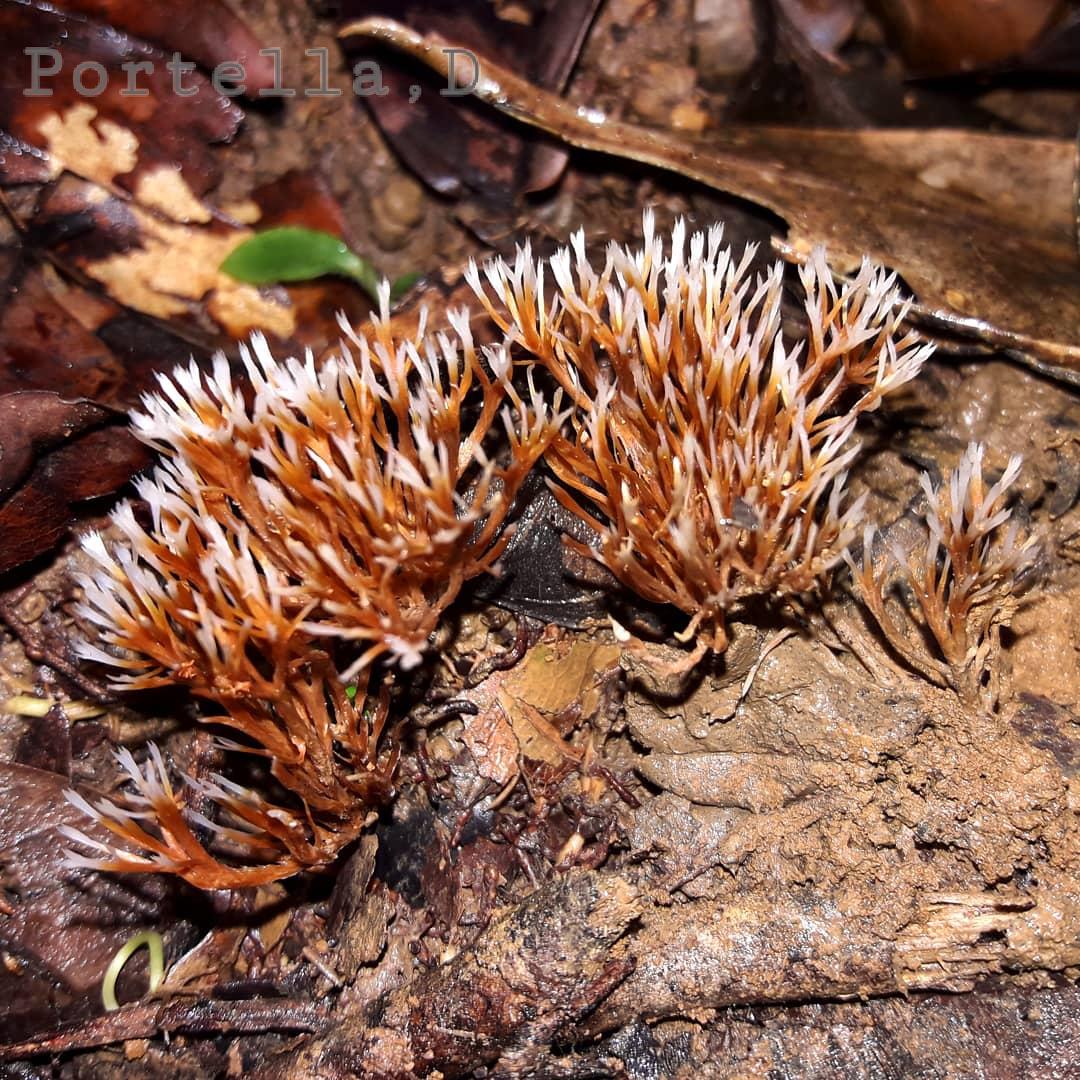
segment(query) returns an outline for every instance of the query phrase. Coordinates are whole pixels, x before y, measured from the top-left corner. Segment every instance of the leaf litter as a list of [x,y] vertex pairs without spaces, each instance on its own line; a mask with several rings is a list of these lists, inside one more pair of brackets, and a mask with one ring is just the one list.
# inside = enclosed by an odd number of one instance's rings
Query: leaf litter
[[[873,635],[857,607],[838,594],[812,636],[787,638],[767,655],[743,692],[769,631],[738,623],[726,659],[671,695],[626,654],[603,624],[562,632],[491,608],[466,613],[421,693],[430,722],[404,767],[404,794],[334,877],[254,900],[236,897],[215,917],[241,926],[211,930],[175,975],[199,996],[129,1005],[108,1017],[79,1023],[80,1008],[25,1019],[10,1036],[13,1056],[87,1048],[86,1065],[139,1059],[146,1069],[225,1069],[225,1054],[199,1033],[224,1032],[232,1069],[266,1075],[458,1075],[486,1065],[495,1075],[734,1075],[742,1059],[797,1077],[828,1031],[845,1031],[844,1068],[861,1068],[885,1053],[928,1064],[963,1053],[1006,1076],[1014,1065],[1037,1076],[1078,1011],[1071,984],[1047,973],[1077,965],[1075,778],[1080,690],[1073,667],[1045,664],[1047,633],[1066,662],[1078,643],[1068,618],[1078,588],[1066,541],[1076,529],[1075,497],[1068,498],[1068,445],[1080,425],[1071,391],[996,360],[935,363],[902,412],[866,430],[873,449],[865,476],[876,518],[902,537],[917,486],[911,460],[948,469],[972,437],[990,438],[989,465],[1000,470],[1016,448],[1038,461],[1025,475],[1022,501],[1037,516],[1055,498],[1058,516],[1046,548],[1051,588],[1030,597],[1003,658],[1009,675],[1000,711],[988,717],[913,676]],[[1018,186],[1011,173],[989,186],[980,165],[998,158],[967,132],[960,164],[937,142],[877,140],[878,131],[828,140],[820,131],[788,145],[777,132],[746,143],[748,162],[775,161],[806,173],[821,150],[831,202],[824,217],[799,217],[793,235],[831,235],[859,254],[870,210],[849,228],[837,220],[844,167],[880,178],[901,161],[896,186],[927,187],[935,221],[1009,222],[1059,263],[1062,217],[1033,198],[1000,209]],[[1051,146],[1051,163],[1034,159],[1055,207],[1072,168],[1053,146],[1005,137],[1004,148]],[[1027,341],[1008,340],[1031,362],[1062,366],[1071,337],[1020,332],[1051,347],[1039,360]],[[926,307],[960,309],[892,256],[887,257]],[[72,754],[72,765],[105,786],[112,782],[104,746]],[[973,315],[1012,332],[993,289],[1009,286],[1010,276],[996,278]],[[563,563],[557,532],[527,557]],[[686,198],[638,183],[631,191],[686,207]],[[193,742],[181,724],[169,747],[183,762]],[[189,929],[170,950],[171,959],[197,941]],[[796,178],[794,205],[810,198],[808,180]],[[632,21],[620,8],[606,17],[632,34]],[[835,998],[915,993],[840,1005]],[[1015,1047],[1007,1063],[995,1055],[998,1038]],[[312,1037],[284,1047],[281,1034],[307,1031]],[[27,721],[6,717],[0,729],[25,731]],[[185,711],[175,700],[157,706],[167,717]],[[17,679],[39,677],[14,656]],[[158,1032],[177,1032],[165,1058]],[[96,944],[103,965],[119,945]],[[432,283],[426,293],[445,301],[449,289]],[[128,1039],[125,1052],[92,1049]],[[961,997],[922,994],[981,988]]]

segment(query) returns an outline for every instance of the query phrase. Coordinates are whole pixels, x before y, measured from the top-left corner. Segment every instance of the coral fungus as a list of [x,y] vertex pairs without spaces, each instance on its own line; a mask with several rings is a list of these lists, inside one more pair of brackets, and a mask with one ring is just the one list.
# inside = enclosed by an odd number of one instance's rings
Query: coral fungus
[[[531,401],[524,402],[510,380],[510,358],[504,346],[485,350],[489,374],[474,344],[464,312],[451,315],[453,332],[426,337],[422,323],[411,340],[395,340],[386,319],[377,319],[370,340],[343,326],[348,341],[317,370],[313,358],[277,363],[260,336],[241,352],[255,400],[249,408],[220,355],[206,380],[194,365],[161,380],[162,393],[144,398],[144,412],[134,417],[135,432],[164,456],[156,471],[137,485],[154,522],[146,531],[126,505],[113,518],[128,543],[112,555],[95,539],[87,547],[104,571],[87,582],[83,615],[97,627],[103,642],[135,655],[120,660],[91,645],[84,646],[85,657],[123,666],[132,674],[117,681],[134,688],[179,681],[226,696],[277,695],[294,639],[335,638],[363,646],[346,679],[383,652],[405,669],[418,663],[426,641],[465,580],[492,568],[509,536],[500,530],[520,485],[556,430],[560,418],[530,383]],[[504,465],[487,453],[493,435],[507,444]],[[264,673],[249,663],[252,649],[270,661]],[[476,415],[467,422],[474,386]]]
[[[1008,490],[1021,468],[1021,458],[1013,456],[998,481],[988,488],[983,477],[983,447],[972,442],[945,483],[935,489],[926,473],[920,478],[927,505],[924,516],[928,534],[923,550],[907,552],[892,548],[876,567],[872,558],[874,527],[865,529],[862,567],[848,559],[864,602],[892,646],[911,667],[936,684],[949,687],[969,702],[983,701],[992,706],[997,701],[996,658],[1000,648],[1000,628],[1010,622],[1023,581],[1023,573],[1034,557],[1037,540],[1033,534],[1021,540],[1018,525],[1007,505]],[[914,596],[915,608],[908,604],[899,620],[886,604],[895,565]]]
[[[239,824],[216,835],[250,854],[278,852],[270,877],[329,860],[358,831],[374,798],[388,790],[396,751],[377,749],[387,705],[381,698],[372,718],[346,698],[344,685],[383,653],[404,669],[416,664],[441,614],[468,578],[492,569],[509,536],[504,524],[520,484],[563,420],[528,380],[530,401],[524,401],[511,381],[511,361],[505,346],[477,351],[464,312],[451,315],[452,332],[395,340],[384,312],[368,338],[343,327],[347,341],[317,369],[312,358],[277,363],[260,337],[241,353],[254,396],[249,405],[220,355],[206,379],[195,366],[177,371],[134,419],[136,433],[163,454],[156,471],[136,485],[152,519],[146,529],[128,504],[113,515],[124,541],[111,551],[98,535],[84,545],[101,570],[85,580],[80,615],[99,636],[78,646],[83,657],[120,668],[115,684],[128,690],[180,683],[217,707],[210,719],[238,730],[270,761],[273,776],[303,811],[272,808],[221,778],[195,785]],[[110,868],[174,870],[199,885],[260,881],[259,870],[209,865],[213,858],[189,829],[158,758],[144,775],[125,762],[139,793],[135,812],[100,801],[92,813],[117,834],[157,856],[149,862],[114,850],[92,864]],[[149,816],[161,835],[150,835],[136,823]]]
[[90,802],[71,790],[67,799],[129,846],[107,845],[70,826],[60,826],[60,832],[95,855],[67,852],[71,865],[113,871],[173,873],[202,889],[234,888],[262,884],[332,860],[367,825],[372,808],[391,794],[397,746],[378,747],[389,704],[384,694],[370,710],[361,693],[352,702],[336,675],[312,674],[292,678],[277,703],[249,701],[211,719],[238,729],[250,738],[255,748],[219,739],[219,748],[260,753],[271,760],[271,775],[300,803],[298,809],[272,804],[255,791],[217,773],[205,778],[184,775],[185,783],[195,795],[219,808],[216,820],[183,805],[172,786],[160,750],[151,743],[142,771],[126,748],[117,752],[118,763],[135,790],[120,796],[118,801],[100,798]]
[[[688,238],[680,222],[667,250],[646,213],[644,245],[637,252],[612,244],[599,272],[587,260],[583,233],[545,264],[521,249],[512,267],[501,260],[467,277],[503,338],[478,351],[465,312],[453,314],[447,331],[395,338],[385,310],[367,337],[351,331],[329,359],[277,362],[259,337],[242,355],[251,395],[235,384],[223,356],[206,377],[194,366],[176,371],[134,420],[136,432],[163,456],[154,474],[137,484],[150,524],[125,505],[113,517],[123,541],[111,551],[99,536],[85,542],[101,569],[87,580],[80,613],[99,638],[80,647],[83,657],[120,668],[116,685],[136,689],[183,683],[247,742],[221,745],[265,756],[288,805],[274,805],[225,777],[189,778],[189,789],[222,811],[217,819],[181,807],[156,748],[142,771],[125,752],[120,761],[135,789],[122,804],[73,798],[142,856],[69,832],[96,853],[74,861],[111,869],[170,870],[203,887],[249,884],[326,862],[362,828],[371,805],[391,791],[396,740],[379,739],[388,714],[385,692],[373,707],[349,700],[342,683],[368,671],[379,655],[404,669],[416,665],[440,616],[468,578],[493,569],[510,535],[505,523],[519,486],[543,453],[556,477],[556,497],[598,534],[597,550],[576,544],[647,600],[673,604],[690,618],[682,638],[698,640],[690,659],[725,647],[728,612],[753,595],[790,597],[811,590],[841,558],[859,523],[863,503],[845,498],[857,418],[916,375],[931,349],[900,328],[905,312],[892,277],[868,265],[839,288],[819,252],[801,270],[808,328],[804,341],[787,345],[781,335],[782,266],[751,280],[751,250],[738,262],[722,244],[720,228]],[[514,386],[516,362],[543,365],[557,386],[549,399],[537,388],[531,365]]]
[[686,240],[684,226],[677,223],[667,251],[646,213],[643,245],[637,252],[611,243],[599,272],[587,259],[583,232],[548,261],[534,262],[526,246],[511,266],[502,261],[468,271],[471,286],[517,350],[544,365],[577,406],[570,433],[555,438],[545,457],[558,479],[557,498],[599,534],[599,549],[573,544],[584,554],[598,558],[621,582],[649,600],[673,605],[690,617],[683,639],[697,638],[699,651],[726,646],[725,616],[734,605],[753,594],[790,595],[809,590],[840,560],[861,519],[862,501],[845,502],[846,471],[858,449],[852,438],[858,417],[916,375],[932,348],[900,328],[906,311],[892,277],[865,262],[856,278],[838,288],[819,250],[801,271],[809,329],[804,340],[786,346],[781,335],[782,264],[755,281],[749,276],[752,248],[738,261],[722,243],[720,226]]

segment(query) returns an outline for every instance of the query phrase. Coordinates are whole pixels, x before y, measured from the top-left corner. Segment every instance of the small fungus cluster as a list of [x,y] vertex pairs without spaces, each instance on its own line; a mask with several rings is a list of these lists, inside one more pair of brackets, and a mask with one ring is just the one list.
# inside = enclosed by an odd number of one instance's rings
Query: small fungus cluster
[[[181,368],[145,401],[134,430],[162,456],[154,472],[136,485],[145,511],[124,504],[114,514],[116,544],[91,535],[84,546],[100,568],[86,580],[80,614],[95,638],[80,645],[83,657],[118,669],[115,684],[127,690],[181,684],[208,704],[206,719],[234,730],[244,742],[219,740],[221,750],[265,757],[279,793],[277,804],[221,775],[185,778],[201,809],[186,805],[174,790],[155,747],[142,770],[125,750],[119,758],[133,789],[115,800],[71,798],[123,842],[109,846],[75,829],[67,835],[93,854],[69,853],[75,864],[106,869],[176,873],[204,889],[256,884],[329,862],[364,827],[373,806],[390,795],[397,755],[385,693],[365,693],[372,662],[379,657],[403,670],[417,665],[440,618],[469,578],[493,571],[512,533],[514,499],[527,474],[544,458],[558,499],[597,533],[596,547],[577,545],[638,595],[682,610],[695,656],[726,647],[726,616],[749,596],[788,597],[812,590],[843,557],[860,526],[864,507],[845,492],[858,418],[917,375],[931,348],[900,328],[906,313],[893,278],[869,264],[838,287],[820,251],[800,270],[808,330],[803,340],[785,342],[781,324],[783,266],[752,278],[750,251],[736,261],[717,228],[688,239],[680,222],[666,247],[646,213],[644,244],[635,251],[611,243],[600,270],[587,259],[583,233],[548,261],[534,261],[526,245],[513,262],[470,267],[468,278],[494,330],[495,345],[475,346],[466,311],[451,314],[445,330],[395,335],[386,307],[365,335],[344,325],[341,345],[325,362],[274,359],[259,337],[241,353],[248,390],[235,381],[223,356],[208,374]],[[937,495],[924,577],[928,624],[943,604],[948,650],[968,652],[984,579],[941,590],[939,548],[950,550],[949,579],[969,571],[954,545],[967,528],[974,551],[1003,521],[999,504],[1006,478],[983,497],[972,466],[951,495]],[[890,637],[888,613],[869,602]]]
[[[920,478],[926,505],[923,516],[927,534],[922,550],[904,551],[893,545],[876,565],[873,556],[875,533],[873,525],[865,526],[862,567],[847,557],[862,600],[892,647],[912,668],[937,685],[950,688],[965,701],[995,706],[998,695],[996,679],[1001,627],[1007,626],[1018,605],[1017,597],[1036,552],[1036,536],[1021,537],[1019,524],[1006,504],[1008,491],[1022,467],[1020,456],[1012,457],[998,481],[988,488],[983,477],[983,446],[972,442],[947,480],[936,488],[926,473]],[[897,576],[902,587],[899,597],[889,602]]]
[[[98,854],[71,856],[77,863],[105,869],[174,872],[204,889],[256,884],[330,861],[364,826],[371,808],[390,793],[397,748],[379,745],[388,712],[385,693],[369,704],[363,692],[372,660],[385,653],[403,670],[416,665],[428,638],[466,580],[491,569],[509,537],[501,528],[521,484],[565,418],[532,387],[526,403],[511,381],[511,361],[506,347],[487,349],[482,360],[463,314],[451,318],[452,332],[395,340],[384,317],[366,339],[347,328],[339,352],[317,370],[312,358],[277,363],[260,337],[241,356],[253,396],[250,405],[220,356],[205,379],[194,365],[165,379],[134,420],[135,433],[162,454],[156,470],[136,484],[150,521],[141,525],[131,504],[121,505],[112,518],[123,541],[110,547],[96,534],[83,545],[101,569],[86,579],[79,613],[97,636],[78,645],[82,657],[119,668],[116,687],[137,690],[179,683],[213,706],[207,718],[244,735],[248,742],[219,745],[268,757],[273,778],[295,801],[295,808],[275,805],[220,775],[186,778],[189,787],[226,812],[229,827],[181,808],[157,753],[141,773],[128,754],[119,759],[137,790],[126,802],[73,800],[121,839],[150,854],[141,857],[70,830],[68,835]],[[232,858],[222,863],[190,826],[200,826]],[[351,698],[344,685],[360,676]]]

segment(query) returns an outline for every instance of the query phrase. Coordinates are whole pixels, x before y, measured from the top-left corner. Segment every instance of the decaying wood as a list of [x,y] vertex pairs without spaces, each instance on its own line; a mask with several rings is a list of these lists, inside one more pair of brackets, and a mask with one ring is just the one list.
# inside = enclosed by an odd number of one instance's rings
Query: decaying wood
[[562,1030],[583,1018],[631,972],[634,962],[622,940],[642,908],[638,891],[620,876],[576,870],[542,888],[494,923],[475,947],[392,993],[369,1017],[335,1016],[332,1033],[310,1044],[263,1074],[267,1077],[366,1075],[405,1079],[438,1071],[444,1076],[465,1075],[485,1064],[490,1076],[515,1075],[527,1071],[530,1061],[540,1058]]

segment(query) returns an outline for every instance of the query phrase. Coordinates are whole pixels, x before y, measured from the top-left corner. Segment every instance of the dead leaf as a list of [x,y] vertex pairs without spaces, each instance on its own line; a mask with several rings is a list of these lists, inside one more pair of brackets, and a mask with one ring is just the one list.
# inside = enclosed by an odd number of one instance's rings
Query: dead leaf
[[[17,212],[32,247],[45,249],[58,264],[98,284],[117,304],[175,327],[181,338],[200,339],[210,348],[261,330],[281,340],[291,340],[302,312],[308,335],[334,337],[339,309],[361,318],[370,308],[353,287],[336,282],[296,287],[297,312],[286,289],[255,289],[218,271],[224,257],[252,233],[247,226],[260,220],[257,204],[250,201],[244,224],[227,218],[205,199],[223,171],[212,144],[231,140],[243,115],[233,101],[215,91],[203,74],[185,71],[182,78],[169,66],[176,59],[105,24],[32,3],[0,6],[0,56],[7,64],[12,85],[24,91],[34,86],[33,60],[24,48],[56,48],[62,60],[61,74],[36,81],[52,94],[38,97],[14,92],[0,102],[0,180],[11,183],[60,179],[40,200]],[[220,59],[229,40],[238,48],[226,56],[235,62],[256,56],[259,73],[251,88],[271,82],[273,59],[258,56],[258,43],[237,20],[213,4],[179,16],[174,25],[153,10],[141,13],[126,0],[83,0],[78,9],[119,19],[149,36],[177,45],[187,33],[197,41],[196,56]],[[301,193],[305,174],[294,173],[271,194],[270,184],[260,197],[282,211],[291,195],[290,216],[322,218],[333,213],[334,200],[311,184]],[[90,97],[76,93],[71,74],[78,64],[95,64],[109,76],[102,93]],[[140,97],[130,94],[124,64],[149,65],[139,76]],[[174,75],[192,94],[175,92]],[[216,9],[223,25],[210,26]]]
[[244,229],[217,231],[164,223],[134,205],[129,209],[140,239],[140,247],[96,261],[86,260],[81,267],[89,276],[104,285],[109,295],[125,306],[163,320],[188,314],[193,303],[207,299],[207,311],[232,338],[244,337],[253,330],[264,329],[280,338],[288,338],[295,328],[295,316],[286,304],[222,273],[219,268],[227,255],[252,234]]
[[[865,255],[898,271],[917,296],[923,319],[1006,351],[1039,370],[1073,382],[1080,382],[1080,269],[1074,243],[1073,167],[1076,148],[1071,140],[951,131],[824,131],[769,128],[728,129],[699,144],[609,118],[546,93],[505,68],[483,58],[477,96],[524,123],[552,133],[570,144],[670,170],[771,210],[788,222],[788,250],[799,254],[823,242],[836,269],[849,270]],[[446,74],[446,42],[435,36],[426,38],[388,19],[370,19],[345,27],[342,36],[364,36],[395,46]]]
[[69,12],[77,12],[106,22],[114,27],[181,53],[208,69],[227,62],[240,63],[246,72],[244,82],[249,96],[261,90],[274,87],[274,59],[269,55],[260,55],[262,44],[228,5],[220,0],[206,0],[187,6],[145,3],[138,0],[64,0],[62,7]]
[[753,66],[740,81],[723,110],[723,123],[716,127],[769,124],[805,128],[987,128],[992,117],[970,101],[931,83],[901,82],[895,72],[877,65],[844,63],[832,50],[851,31],[857,5],[842,0],[776,0],[761,6],[758,15],[760,45]]
[[492,781],[501,788],[518,774],[519,743],[500,706],[495,705],[476,715],[466,715],[460,737],[474,759],[478,775]]
[[[11,73],[12,84],[25,92],[6,95],[0,103],[0,127],[10,135],[13,151],[0,156],[0,180],[26,182],[24,162],[33,161],[30,179],[61,179],[20,219],[33,246],[43,246],[104,288],[115,302],[158,320],[178,321],[196,335],[215,323],[215,336],[233,340],[260,328],[282,339],[290,337],[296,320],[284,291],[256,290],[219,272],[218,267],[230,250],[252,234],[249,229],[226,221],[203,197],[219,180],[221,169],[210,144],[233,138],[243,114],[231,100],[215,91],[205,77],[191,70],[179,76],[169,56],[110,27],[32,3],[0,5],[0,54]],[[107,75],[100,94],[79,94],[72,75],[80,63]],[[35,69],[36,58],[25,49],[55,48],[62,71],[49,79]],[[132,94],[124,64],[143,64],[137,94]],[[131,5],[116,1],[86,6],[132,16]],[[50,92],[40,96],[24,93],[37,87]],[[29,155],[14,152],[25,145],[37,151]],[[190,27],[197,23],[192,15],[180,21]],[[174,77],[189,91],[177,93]],[[160,24],[160,18],[149,16],[141,22]]]
[[161,205],[151,210],[89,181],[66,175],[49,190],[26,223],[28,238],[101,287],[119,305],[177,326],[178,332],[204,333],[208,319],[217,340],[242,338],[254,330],[263,330],[281,339],[290,338],[297,320],[285,290],[261,289],[236,281],[218,269],[225,256],[253,232],[215,219],[203,225],[193,221],[188,190],[168,208],[186,221],[163,215]]
[[124,369],[105,344],[88,329],[63,305],[62,294],[68,292],[48,270],[31,268],[11,282],[0,315],[0,393],[22,390],[64,390],[68,398],[79,397],[109,402],[115,400],[125,376]]
[[1058,0],[880,0],[877,7],[889,35],[896,41],[910,67],[919,72],[941,74],[965,71],[993,64],[1024,52],[1049,25],[1061,6]]
[[[20,765],[0,764],[0,862],[11,915],[0,914],[0,945],[8,961],[0,966],[0,991],[6,1004],[0,1019],[0,1038],[13,1039],[68,1019],[92,1017],[103,1009],[98,988],[111,957],[133,934],[158,926],[167,906],[168,886],[159,881],[122,882],[114,878],[96,877],[62,867],[62,843],[55,826],[66,823],[87,829],[86,819],[62,797],[67,781],[58,775]],[[121,994],[140,994],[138,964],[121,979]],[[181,940],[188,932],[187,923],[174,917],[169,920],[170,933]]]
[[[384,96],[364,96],[364,101],[398,154],[435,192],[456,198],[471,197],[489,207],[506,208],[520,193],[545,189],[557,181],[566,164],[565,152],[540,142],[525,131],[510,131],[490,115],[460,107],[460,98],[442,96],[448,84],[381,57],[378,61],[388,93]],[[342,21],[389,12],[406,22],[439,32],[471,49],[495,56],[555,93],[563,89],[599,4],[597,0],[559,0],[551,5],[528,1],[510,6],[479,0],[449,6],[424,0],[403,5],[367,0],[353,0],[337,6]],[[458,80],[471,79],[467,56],[458,56]],[[420,98],[411,101],[411,88],[419,86]],[[358,56],[351,57],[353,64],[367,58]]]
[[588,718],[598,708],[600,700],[600,677],[602,673],[618,666],[622,650],[616,645],[567,636],[550,644],[542,642],[530,650],[519,664],[509,672],[503,684],[506,694],[526,701],[547,715],[557,715],[579,702],[581,715]]
[[[182,86],[194,94],[176,94],[170,56],[109,26],[64,13],[39,2],[0,4],[0,57],[9,91],[0,96],[0,129],[22,146],[33,147],[45,155],[49,177],[67,169],[99,183],[115,183],[133,192],[143,171],[166,167],[177,169],[198,197],[217,184],[221,172],[210,145],[233,138],[244,114],[230,99],[216,92],[204,75],[192,70],[183,75]],[[97,65],[85,78],[96,80],[99,69],[108,76],[99,95],[79,94],[72,74],[80,63]],[[0,155],[0,180],[15,182],[8,169],[25,170],[26,156],[11,152]],[[50,77],[41,74],[42,55],[27,50],[54,49],[61,58],[61,71]],[[135,89],[148,91],[145,95],[129,94],[129,72],[122,67],[126,62],[150,66],[139,73]],[[35,96],[24,92],[35,88],[52,93]]]
[[505,675],[498,687],[497,698],[506,721],[522,757],[559,766],[570,758],[579,758],[582,751],[565,740],[567,732],[554,725],[570,712],[574,723],[594,716],[601,702],[601,673],[618,665],[621,649],[616,646],[567,636],[550,644],[541,643],[529,650],[524,659]]
[[22,390],[48,390],[61,393],[67,399],[88,399],[100,405],[124,408],[137,402],[142,394],[156,384],[156,373],[210,354],[208,346],[191,335],[181,336],[178,330],[153,321],[61,277],[50,264],[35,265],[29,252],[22,250],[18,268],[7,283],[7,295],[0,311],[0,394]]
[[123,415],[89,401],[67,402],[51,392],[27,391],[0,396],[0,552],[0,574],[14,568],[52,549],[66,534],[76,515],[77,503],[111,493],[124,484],[134,472],[149,465],[150,453],[127,431]]
[[14,488],[25,480],[40,455],[67,440],[116,417],[110,410],[89,401],[65,401],[53,393],[27,391],[5,395],[0,400],[0,430],[3,440],[0,455],[0,498],[10,494]]

